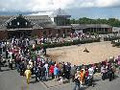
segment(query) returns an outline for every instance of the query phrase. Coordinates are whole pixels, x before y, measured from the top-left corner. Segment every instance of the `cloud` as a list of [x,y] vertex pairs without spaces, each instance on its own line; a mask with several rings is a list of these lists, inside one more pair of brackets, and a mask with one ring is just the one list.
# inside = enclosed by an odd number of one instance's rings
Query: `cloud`
[[34,11],[49,10],[54,10],[58,8],[63,8],[64,9],[70,6],[68,5],[75,1],[76,0],[0,0],[0,11]]
[[79,0],[79,1],[76,5],[79,7],[110,7],[119,6],[120,4],[120,0]]
[[0,0],[0,11],[12,11],[10,12],[15,11],[25,11],[29,9],[28,5],[26,4],[30,1],[28,0]]
[[77,8],[75,7],[79,8],[92,7],[117,7],[115,6],[119,7],[120,5],[120,0],[0,0],[0,11],[24,11],[22,12],[30,11],[35,11],[54,10],[60,8],[66,9],[67,8]]

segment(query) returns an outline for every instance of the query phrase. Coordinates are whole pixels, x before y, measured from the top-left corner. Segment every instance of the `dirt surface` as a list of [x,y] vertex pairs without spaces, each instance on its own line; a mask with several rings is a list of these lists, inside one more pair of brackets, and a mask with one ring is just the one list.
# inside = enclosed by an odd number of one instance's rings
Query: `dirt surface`
[[[58,62],[62,61],[67,62],[71,62],[73,64],[77,65],[84,64],[97,63],[97,62],[105,60],[111,58],[109,57],[114,57],[112,56],[117,57],[120,53],[120,48],[114,47],[111,46],[113,45],[109,42],[98,42],[94,43],[84,44],[77,46],[79,45],[74,46],[60,47],[55,48],[47,49],[47,53],[52,59],[53,60]],[[85,49],[86,47],[87,49],[89,52],[90,53],[84,52],[83,52]]]

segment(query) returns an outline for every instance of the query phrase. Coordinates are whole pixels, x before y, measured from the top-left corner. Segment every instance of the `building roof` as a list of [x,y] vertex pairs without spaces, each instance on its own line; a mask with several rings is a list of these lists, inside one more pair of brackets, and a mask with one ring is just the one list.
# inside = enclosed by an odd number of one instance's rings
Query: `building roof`
[[105,24],[71,24],[72,28],[75,29],[80,29],[83,30],[81,29],[92,28],[112,28],[112,26]]
[[17,31],[17,30],[21,31],[24,30],[22,31],[27,30],[33,30],[33,28],[16,28],[14,29],[9,29],[6,31]]
[[[112,28],[112,27],[106,24],[72,24],[68,26],[57,26],[52,22],[51,18],[47,15],[43,15],[39,16],[23,16],[23,18],[29,21],[30,23],[31,21],[32,27],[33,25],[32,29],[36,29],[51,28],[58,29],[62,28],[66,28],[79,29],[80,30],[81,28],[81,30],[89,28]],[[0,16],[0,30],[7,30],[7,27],[6,27],[8,23],[17,18],[19,16]],[[59,14],[63,15],[66,13],[58,12],[55,14]]]
[[5,22],[9,19],[10,19],[11,16],[0,16],[0,29],[4,29],[5,28],[3,24],[5,24]]
[[86,24],[80,24],[82,25],[78,24],[71,24],[73,30],[74,29],[85,29],[88,28],[84,25]]
[[60,28],[69,29],[73,27],[70,25],[68,26],[56,26],[55,29],[62,29]]
[[[23,16],[24,18],[31,22],[31,23],[35,28],[39,28],[43,27],[43,28],[49,24],[52,25],[53,23],[51,19],[48,15],[43,15],[39,16]],[[3,28],[7,29],[6,28],[7,23],[13,20],[17,17],[19,16],[0,16],[0,29],[5,29]]]

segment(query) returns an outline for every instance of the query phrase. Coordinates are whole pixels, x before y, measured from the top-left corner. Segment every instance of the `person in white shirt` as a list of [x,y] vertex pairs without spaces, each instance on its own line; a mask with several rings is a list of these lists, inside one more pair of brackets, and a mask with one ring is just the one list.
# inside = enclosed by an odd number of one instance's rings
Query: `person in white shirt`
[[44,63],[46,64],[44,66],[46,70],[45,72],[46,80],[48,77],[48,70],[49,72],[48,67],[48,63]]
[[91,66],[88,70],[90,76],[93,76],[94,72],[93,66],[92,68]]
[[88,77],[88,85],[90,85],[94,86],[93,81],[94,69],[95,68],[91,67],[88,69],[89,74]]

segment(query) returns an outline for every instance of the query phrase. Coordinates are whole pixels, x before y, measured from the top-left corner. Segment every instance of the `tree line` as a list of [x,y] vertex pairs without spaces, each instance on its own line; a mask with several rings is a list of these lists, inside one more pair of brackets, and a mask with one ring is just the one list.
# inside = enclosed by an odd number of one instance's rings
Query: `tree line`
[[99,19],[93,19],[85,17],[77,19],[72,19],[70,20],[70,24],[107,24],[114,27],[120,27],[120,20],[115,18],[103,19],[97,18]]

